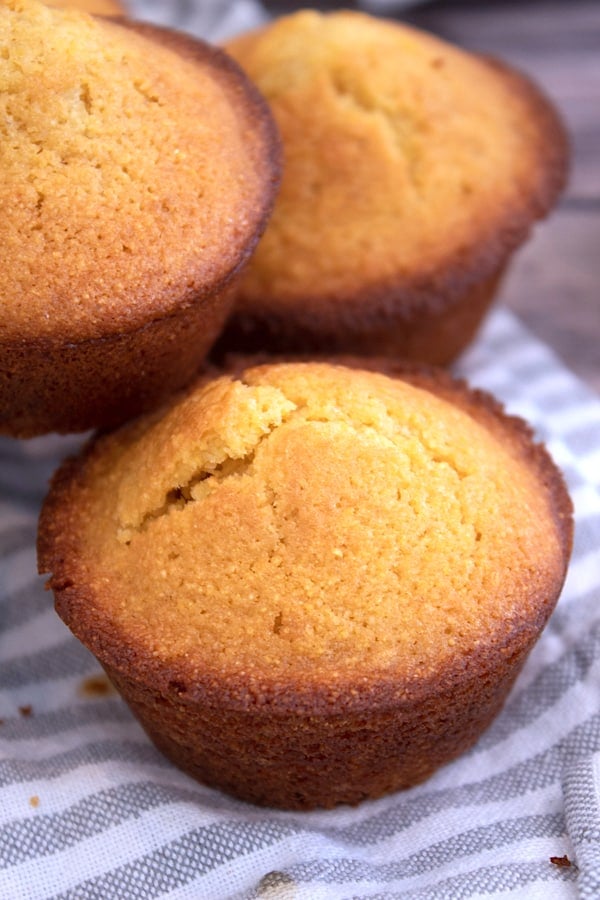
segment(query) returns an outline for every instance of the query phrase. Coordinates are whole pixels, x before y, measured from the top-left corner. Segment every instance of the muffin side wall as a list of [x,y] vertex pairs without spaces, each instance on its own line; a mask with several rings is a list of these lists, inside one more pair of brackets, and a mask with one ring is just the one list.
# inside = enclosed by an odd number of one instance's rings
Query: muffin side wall
[[366,711],[333,712],[316,715],[238,709],[186,697],[182,686],[174,682],[168,695],[134,680],[112,666],[104,664],[105,671],[159,751],[194,779],[255,804],[286,809],[330,808],[339,804],[354,804],[418,784],[473,745],[499,713],[538,635],[537,631],[522,636],[518,646],[498,656],[490,670],[474,667],[467,678],[449,677],[443,686],[433,682],[423,697],[401,699],[394,705],[376,703]]

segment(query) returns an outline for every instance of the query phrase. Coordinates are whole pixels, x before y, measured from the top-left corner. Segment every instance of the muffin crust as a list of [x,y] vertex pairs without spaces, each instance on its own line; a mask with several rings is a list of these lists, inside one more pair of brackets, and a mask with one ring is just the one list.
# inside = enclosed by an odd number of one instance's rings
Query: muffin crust
[[[230,307],[228,285],[253,248],[263,228],[277,185],[278,145],[271,119],[260,97],[230,60],[217,50],[191,38],[151,26],[95,19],[76,11],[54,10],[29,0],[15,0],[0,7],[0,25],[8,50],[0,65],[3,82],[0,199],[3,211],[0,234],[3,250],[1,346],[4,364],[0,384],[0,430],[25,435],[51,429],[71,430],[110,424],[144,407],[162,372],[162,396],[188,379],[217,334]],[[183,344],[169,342],[160,326],[155,340],[137,342],[137,337],[182,314],[191,335]],[[119,411],[116,407],[111,373],[139,388],[140,402]],[[109,342],[112,367],[98,380],[103,355],[94,342]],[[73,373],[61,367],[62,352],[78,358]],[[53,391],[63,395],[64,415],[52,402]],[[127,364],[130,353],[134,364],[143,355],[142,369]],[[174,325],[180,339],[187,330]]]
[[222,344],[225,349],[375,353],[399,352],[406,358],[438,364],[450,362],[471,338],[491,300],[508,256],[525,239],[533,222],[549,211],[565,181],[567,154],[566,136],[556,111],[529,79],[496,61],[476,56],[410,27],[348,11],[323,14],[303,10],[229,42],[226,47],[265,94],[280,128],[285,150],[284,180],[272,218],[241,284],[236,310]]
[[324,364],[294,364],[251,367],[236,379],[226,375],[191,390],[162,415],[157,413],[100,440],[58,473],[40,521],[39,566],[49,572],[59,614],[100,660],[158,746],[188,772],[246,798],[277,805],[313,806],[355,801],[419,781],[470,744],[494,716],[559,596],[571,542],[571,505],[558,472],[522,424],[503,415],[491,401],[437,374],[396,377]]

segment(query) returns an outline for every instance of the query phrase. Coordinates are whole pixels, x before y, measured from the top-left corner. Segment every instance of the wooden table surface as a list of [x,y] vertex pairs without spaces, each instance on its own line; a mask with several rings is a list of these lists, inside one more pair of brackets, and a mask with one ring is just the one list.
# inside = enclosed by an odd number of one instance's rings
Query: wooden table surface
[[455,2],[439,0],[399,14],[399,18],[436,33],[460,45],[503,58],[534,77],[561,110],[571,135],[573,160],[570,181],[560,203],[550,217],[538,225],[528,243],[518,252],[497,302],[507,304],[537,337],[541,338],[586,383],[600,393],[600,0],[565,0],[551,3],[546,0]]

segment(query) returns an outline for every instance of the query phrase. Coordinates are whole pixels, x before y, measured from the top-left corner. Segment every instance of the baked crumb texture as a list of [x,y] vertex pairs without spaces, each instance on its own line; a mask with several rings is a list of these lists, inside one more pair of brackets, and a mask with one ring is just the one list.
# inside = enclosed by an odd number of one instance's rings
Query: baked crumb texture
[[268,100],[283,138],[285,160],[282,187],[267,229],[241,283],[235,313],[218,347],[222,351],[288,350],[402,355],[407,359],[436,364],[449,363],[471,339],[491,301],[512,251],[524,241],[534,221],[548,213],[564,183],[568,152],[564,129],[552,105],[526,77],[496,61],[469,53],[415,29],[356,12],[319,13],[303,10],[229,42],[226,49],[244,68]]
[[82,457],[66,464],[56,477],[40,521],[39,570],[49,573],[59,615],[97,656],[158,747],[193,776],[255,802],[290,807],[332,806],[415,784],[471,744],[499,710],[527,654],[549,616],[562,585],[571,541],[571,507],[561,476],[521,422],[506,416],[488,399],[439,374],[396,377],[323,363],[263,365],[202,382],[172,405],[90,445]]
[[115,0],[42,0],[48,6],[75,9],[86,12],[93,15],[112,16],[119,16],[126,15],[126,10],[124,6]]
[[0,82],[0,186],[2,266],[2,310],[0,316],[0,432],[25,436],[50,430],[81,430],[126,419],[189,380],[219,331],[231,305],[230,283],[262,232],[277,182],[278,143],[268,108],[238,68],[223,53],[189,37],[148,25],[95,19],[79,11],[52,9],[32,0],[11,0],[0,6]]

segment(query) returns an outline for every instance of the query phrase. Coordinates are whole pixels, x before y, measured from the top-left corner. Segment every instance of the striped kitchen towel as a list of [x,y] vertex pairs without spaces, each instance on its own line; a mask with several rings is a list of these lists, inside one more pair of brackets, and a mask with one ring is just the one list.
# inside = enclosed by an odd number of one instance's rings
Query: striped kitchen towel
[[50,472],[82,439],[44,438],[26,442],[0,440],[0,900],[40,900],[44,898],[111,900],[262,898],[285,900],[345,898],[545,898],[600,898],[600,402],[506,311],[496,309],[473,347],[462,357],[459,373],[503,399],[510,411],[526,416],[564,471],[576,507],[576,538],[571,567],[560,602],[499,717],[474,748],[419,787],[355,807],[304,814],[258,809],[195,783],[160,756],[105,679],[93,657],[72,637],[53,611],[52,599],[35,573],[36,518]]
[[[132,17],[179,29],[215,42],[221,42],[236,34],[263,24],[270,18],[268,9],[280,14],[286,10],[280,3],[262,3],[257,0],[169,0],[121,0]],[[426,0],[359,0],[356,5],[371,14],[393,15],[404,8],[421,4]],[[334,8],[330,1],[324,8]],[[294,5],[288,4],[288,8],[291,12]],[[340,8],[345,4],[339,2]]]

